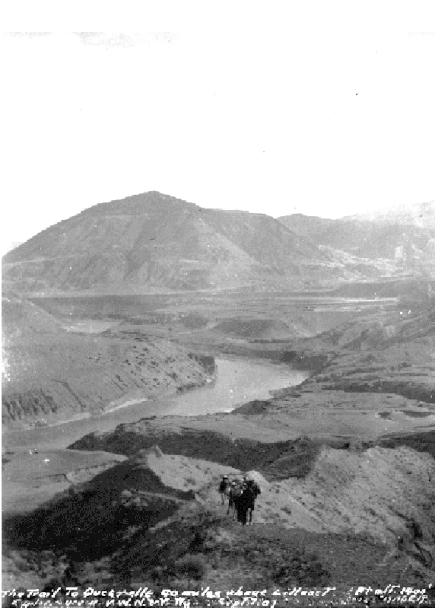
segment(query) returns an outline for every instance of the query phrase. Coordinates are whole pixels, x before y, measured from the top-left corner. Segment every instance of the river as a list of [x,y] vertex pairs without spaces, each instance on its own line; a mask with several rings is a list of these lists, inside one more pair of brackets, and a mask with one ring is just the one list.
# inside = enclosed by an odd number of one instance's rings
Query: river
[[237,406],[255,399],[266,399],[271,397],[271,391],[299,384],[308,376],[307,372],[295,371],[284,365],[271,363],[267,361],[237,358],[216,358],[217,370],[216,382],[175,396],[160,399],[146,400],[109,412],[97,418],[86,418],[53,426],[5,433],[3,437],[3,446],[14,451],[26,450],[33,448],[46,450],[63,449],[86,434],[96,431],[103,432],[113,430],[118,424],[134,422],[144,417],[156,415],[161,416],[173,415],[186,416],[193,416],[230,411]]

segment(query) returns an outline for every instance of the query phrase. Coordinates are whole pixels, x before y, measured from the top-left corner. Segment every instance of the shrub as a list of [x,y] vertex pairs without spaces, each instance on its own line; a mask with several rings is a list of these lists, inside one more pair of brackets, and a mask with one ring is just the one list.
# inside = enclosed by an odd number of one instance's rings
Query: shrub
[[299,550],[295,552],[292,558],[283,565],[277,567],[273,573],[272,577],[275,582],[283,586],[290,586],[296,584],[313,587],[318,586],[324,586],[329,582],[330,574],[322,565],[317,555],[313,553],[309,554]]
[[206,567],[204,563],[204,558],[198,555],[190,555],[188,554],[176,562],[176,569],[178,575],[183,575],[190,579],[199,580],[203,578],[206,572]]

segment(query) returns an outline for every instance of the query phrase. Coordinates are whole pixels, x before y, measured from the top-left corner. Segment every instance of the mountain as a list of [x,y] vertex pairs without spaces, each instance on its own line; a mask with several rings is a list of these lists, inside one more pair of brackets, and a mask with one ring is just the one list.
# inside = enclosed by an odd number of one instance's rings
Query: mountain
[[268,287],[275,285],[301,288],[309,286],[336,283],[337,279],[354,279],[366,276],[332,258],[315,244],[285,227],[282,223],[267,215],[246,212],[208,209],[156,192],[149,192],[121,200],[99,204],[45,230],[5,256],[3,266],[4,283],[21,292],[39,292],[52,293],[82,291],[90,293],[137,293],[155,291],[232,288],[251,285]]
[[20,290],[31,291],[62,290],[90,290],[120,292],[132,292],[144,290],[183,290],[237,286],[254,282],[268,283],[271,279],[296,282],[298,286],[328,272],[323,272],[325,256],[312,244],[291,232],[273,218],[266,215],[208,209],[156,192],[150,192],[121,200],[97,205],[73,217],[47,229],[5,256],[4,261],[4,278]]
[[328,228],[316,237],[318,241],[325,245],[346,251],[360,257],[372,259],[379,258],[386,258],[407,264],[435,257],[435,232],[412,226],[401,226],[394,224],[383,225],[372,222],[345,221]]
[[336,285],[340,282],[407,274],[428,276],[435,273],[435,230],[414,225],[346,218],[339,220],[293,215],[275,219],[265,214],[202,208],[194,204],[155,191],[111,202],[98,204],[45,230],[5,255],[3,259],[3,279],[6,286],[22,293],[111,293],[116,294],[248,287],[273,288],[301,288]]
[[277,218],[289,229],[319,245],[332,257],[337,256],[345,262],[349,254],[363,264],[368,262],[388,262],[392,265],[388,274],[392,275],[402,272],[418,275],[435,275],[435,229],[429,221],[427,227],[410,223],[395,221],[396,216],[392,213],[389,217],[389,221],[380,221],[374,217],[371,221],[364,216],[356,216],[333,220],[324,218],[305,216],[298,214]]
[[384,210],[375,211],[370,213],[344,217],[345,220],[363,220],[386,224],[393,224],[415,226],[432,230],[435,230],[435,201],[431,201],[426,203],[421,203],[410,205],[401,205],[392,207]]
[[292,231],[310,240],[314,240],[317,236],[323,232],[328,228],[338,224],[341,220],[336,220],[314,216],[307,216],[299,213],[277,218],[277,219]]

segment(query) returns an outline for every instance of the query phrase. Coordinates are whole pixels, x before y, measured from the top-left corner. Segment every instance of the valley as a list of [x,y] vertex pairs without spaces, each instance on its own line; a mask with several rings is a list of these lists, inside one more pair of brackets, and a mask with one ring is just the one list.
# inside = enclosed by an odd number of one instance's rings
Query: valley
[[[254,214],[206,210],[155,192],[146,197],[97,206],[35,237],[6,256],[3,315],[4,382],[3,387],[3,450],[4,586],[149,586],[188,589],[208,586],[225,589],[241,585],[271,590],[296,585],[337,588],[337,603],[352,585],[429,585],[435,574],[435,327],[431,242],[433,229],[391,230],[350,218],[344,225],[298,219],[285,222]],[[252,526],[240,527],[227,516],[216,489],[222,474],[240,478],[247,472],[261,487]],[[357,250],[345,237],[349,221],[356,222],[363,245]],[[73,263],[75,240],[80,240],[83,254]],[[168,204],[175,214],[172,226],[165,226]],[[395,246],[376,248],[382,238]],[[213,255],[204,251],[212,242]],[[195,238],[187,238],[195,225]]]

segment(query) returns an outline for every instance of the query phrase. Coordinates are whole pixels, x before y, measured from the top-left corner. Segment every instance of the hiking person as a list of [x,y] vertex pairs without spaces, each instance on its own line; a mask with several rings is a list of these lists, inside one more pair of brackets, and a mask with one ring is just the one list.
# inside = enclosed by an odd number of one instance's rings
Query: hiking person
[[248,481],[248,485],[251,484],[253,491],[255,495],[255,499],[261,494],[261,490],[257,482],[253,479],[252,479]]
[[225,503],[225,497],[228,496],[230,483],[227,475],[223,475],[222,479],[219,485],[219,489],[218,490],[221,495],[221,504],[224,505]]
[[246,492],[247,486],[245,483],[240,487],[238,495],[235,496],[235,504],[237,515],[237,521],[242,525],[246,525],[247,521],[247,517],[248,507],[245,494]]
[[230,486],[229,495],[228,494],[229,499],[227,513],[227,515],[229,515],[231,511],[233,515],[233,520],[235,520],[236,516],[236,506],[235,504],[236,498],[238,494],[238,485],[236,481],[232,481]]
[[248,520],[247,524],[252,524],[252,520],[253,512],[255,508],[255,501],[259,494],[261,494],[261,490],[257,483],[253,479],[248,479],[246,485],[246,489],[244,492],[244,501],[246,505]]

